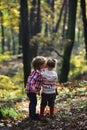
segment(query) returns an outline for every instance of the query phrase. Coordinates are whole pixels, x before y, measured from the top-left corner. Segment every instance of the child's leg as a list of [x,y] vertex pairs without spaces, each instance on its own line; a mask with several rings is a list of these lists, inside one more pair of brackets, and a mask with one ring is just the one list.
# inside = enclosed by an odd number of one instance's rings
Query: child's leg
[[41,120],[40,115],[36,113],[36,108],[37,102],[37,98],[35,93],[29,93],[28,96],[30,101],[29,106],[29,115],[32,120]]
[[36,94],[34,93],[29,93],[28,96],[30,101],[29,106],[29,114],[32,119],[36,114],[36,109],[37,101]]
[[48,104],[50,108],[50,116],[53,116],[54,114],[54,106],[56,94],[51,94],[50,93],[49,98]]
[[54,114],[54,106],[51,106],[50,109],[50,116],[53,116]]
[[44,114],[45,106],[42,106],[41,104],[40,111],[40,115],[43,116],[44,116]]
[[40,115],[43,116],[44,116],[44,113],[45,107],[47,104],[47,99],[46,94],[42,93],[41,102],[40,111]]

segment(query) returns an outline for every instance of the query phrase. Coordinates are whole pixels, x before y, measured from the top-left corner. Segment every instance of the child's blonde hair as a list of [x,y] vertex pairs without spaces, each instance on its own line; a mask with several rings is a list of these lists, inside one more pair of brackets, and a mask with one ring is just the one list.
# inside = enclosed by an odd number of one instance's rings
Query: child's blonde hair
[[45,64],[46,60],[46,58],[42,56],[35,56],[37,57],[33,58],[32,63],[33,68],[36,69],[40,69],[43,64]]

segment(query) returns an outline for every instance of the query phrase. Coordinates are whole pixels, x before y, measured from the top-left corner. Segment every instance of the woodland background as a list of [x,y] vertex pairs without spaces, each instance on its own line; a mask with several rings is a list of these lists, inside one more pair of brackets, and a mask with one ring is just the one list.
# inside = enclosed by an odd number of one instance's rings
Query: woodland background
[[[1,118],[0,125],[0,129],[21,129],[19,130],[26,129],[40,129],[44,130],[49,129],[49,130],[53,129],[62,130],[87,130],[87,0],[10,0],[1,0],[0,3],[0,120]],[[56,115],[55,117],[55,121],[51,120],[50,122],[47,116],[48,121],[44,122],[36,123],[34,127],[33,123],[28,118],[28,101],[24,90],[27,78],[32,69],[31,62],[33,58],[38,55],[42,55],[48,58],[51,57],[57,59],[57,65],[56,70],[59,77],[57,85],[58,90],[58,94],[55,105],[55,111]],[[37,111],[39,111],[40,97],[38,97],[38,102]],[[49,112],[48,107],[45,112],[47,113]]]

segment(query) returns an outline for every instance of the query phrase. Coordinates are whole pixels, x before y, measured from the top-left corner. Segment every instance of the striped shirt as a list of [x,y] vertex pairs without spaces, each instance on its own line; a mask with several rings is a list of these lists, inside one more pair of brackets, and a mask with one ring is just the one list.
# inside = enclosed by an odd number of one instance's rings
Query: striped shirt
[[26,91],[32,92],[36,92],[35,93],[40,91],[42,80],[41,71],[36,69],[37,70],[32,71],[28,78],[26,86]]
[[53,71],[46,70],[42,72],[42,80],[43,78],[42,87],[42,92],[48,94],[56,93],[56,83],[58,79],[57,73],[56,72],[52,70]]

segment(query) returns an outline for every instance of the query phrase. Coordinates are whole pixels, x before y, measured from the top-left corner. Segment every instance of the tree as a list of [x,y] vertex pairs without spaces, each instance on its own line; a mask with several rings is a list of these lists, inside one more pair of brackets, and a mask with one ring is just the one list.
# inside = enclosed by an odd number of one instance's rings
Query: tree
[[64,53],[62,64],[61,73],[59,78],[59,82],[62,83],[67,81],[68,79],[68,75],[70,68],[70,60],[72,49],[74,44],[75,34],[75,30],[76,16],[77,4],[77,0],[72,0],[74,1],[70,0],[69,1],[69,23],[68,32],[68,36],[67,43],[65,48]]
[[2,55],[4,53],[5,49],[4,50],[5,45],[4,36],[4,32],[3,19],[3,14],[4,13],[0,12],[1,20],[1,27],[2,39]]
[[86,60],[87,60],[87,25],[86,12],[86,5],[85,0],[81,0],[81,4],[82,14],[83,23],[84,29],[84,33],[85,45],[85,54],[86,52],[85,56]]
[[62,35],[63,39],[66,39],[67,37],[67,32],[66,25],[68,25],[67,16],[68,18],[68,2],[69,4],[68,0],[66,0],[66,3],[64,9],[64,14],[63,27]]
[[22,40],[21,38],[23,53],[23,58],[24,72],[24,84],[26,84],[27,80],[29,74],[31,69],[30,60],[29,45],[29,28],[28,24],[29,26],[28,21],[28,5],[27,0],[20,0],[20,17],[21,27],[20,25],[21,29],[20,28],[21,32],[21,36]]
[[58,32],[56,31],[58,30],[61,19],[63,10],[66,2],[66,0],[64,0],[62,6],[61,11],[60,9],[60,14],[59,18],[55,27],[54,32]]
[[[33,0],[31,3],[32,6],[30,12],[30,22],[29,20],[30,25],[29,23],[30,29],[30,39],[31,39],[36,35],[38,34],[36,33],[40,33],[41,29],[41,24],[40,11],[40,7],[41,1],[39,0]],[[38,44],[35,40],[35,42],[30,44],[30,46],[31,60],[33,60],[31,59],[37,55],[38,48]]]

